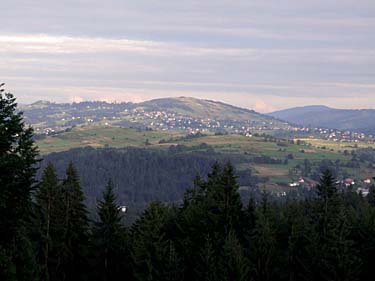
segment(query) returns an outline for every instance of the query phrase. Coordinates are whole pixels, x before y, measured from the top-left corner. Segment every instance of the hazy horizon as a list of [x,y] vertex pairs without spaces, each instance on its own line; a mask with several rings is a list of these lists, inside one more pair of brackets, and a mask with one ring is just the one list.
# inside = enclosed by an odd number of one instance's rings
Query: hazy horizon
[[279,1],[186,1],[182,2],[168,1],[126,1],[112,0],[104,2],[96,0],[90,1],[16,1],[5,0],[2,4],[3,12],[0,21],[0,82],[5,82],[7,90],[15,94],[20,104],[26,104],[41,100],[64,102],[87,100],[126,101],[138,102],[157,98],[186,96],[220,101],[261,112],[267,112],[304,105],[324,105],[335,108],[375,108],[375,37],[373,33],[375,26],[375,2],[370,0],[356,1],[352,0],[310,1],[299,0]]
[[[158,99],[171,98],[193,98],[195,97],[181,96],[169,96],[171,97],[158,98],[154,98],[146,100],[140,101],[119,101],[97,100],[93,99],[93,100],[69,101],[62,102],[50,100],[38,100],[26,103],[18,102],[17,103],[21,106],[26,106],[31,105],[38,102],[47,102],[59,104],[68,103],[68,104],[84,102],[97,102],[120,103],[125,102],[140,103],[150,101]],[[298,106],[292,107],[288,107],[279,109],[272,111],[260,111],[258,112],[266,114],[270,113],[274,113],[273,112],[286,110],[294,108],[313,107],[327,107],[333,109],[344,109],[362,110],[371,109],[375,110],[375,108],[355,108],[345,107],[347,108],[341,107],[333,107],[327,106],[323,104],[307,104],[305,105]],[[234,106],[245,109],[255,110],[256,109],[244,106],[243,106],[239,104],[238,105],[227,102],[214,99],[207,99],[203,98],[201,99],[215,102],[219,102]],[[201,98],[196,98],[199,99]]]

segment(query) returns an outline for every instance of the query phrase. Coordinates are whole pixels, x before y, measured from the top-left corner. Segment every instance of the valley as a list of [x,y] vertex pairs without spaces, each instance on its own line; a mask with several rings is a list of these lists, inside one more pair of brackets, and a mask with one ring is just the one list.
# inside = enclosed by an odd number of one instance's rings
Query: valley
[[246,186],[252,186],[260,189],[264,188],[271,192],[290,191],[300,188],[313,188],[318,180],[321,170],[334,167],[337,171],[337,177],[344,181],[348,177],[354,178],[357,182],[356,187],[360,188],[368,186],[362,183],[363,179],[372,178],[372,170],[367,168],[368,162],[364,161],[355,166],[350,166],[356,150],[367,148],[375,148],[375,144],[370,145],[366,143],[347,144],[334,142],[328,140],[303,138],[297,139],[283,139],[270,136],[257,134],[250,136],[234,134],[205,134],[185,135],[180,133],[108,126],[97,126],[73,127],[70,131],[50,136],[46,136],[37,140],[37,144],[43,157],[49,159],[49,154],[55,152],[67,152],[73,149],[84,149],[88,147],[96,149],[104,155],[108,150],[112,153],[120,153],[124,149],[130,148],[159,153],[178,155],[186,157],[195,156],[209,158],[211,162],[216,160],[224,162],[231,161],[235,166],[239,175],[246,174],[253,176],[242,182],[242,190],[246,190]]
[[[120,199],[131,207],[132,212],[143,209],[151,200],[159,200],[167,202],[179,202],[196,174],[205,175],[216,160],[221,163],[230,161],[235,167],[240,187],[240,191],[244,200],[254,193],[260,195],[263,189],[277,197],[305,197],[315,187],[324,169],[331,169],[338,180],[340,188],[344,190],[349,187],[366,194],[372,181],[373,172],[371,160],[362,155],[374,155],[375,143],[365,135],[352,132],[349,134],[338,129],[308,128],[290,123],[252,111],[217,102],[184,97],[176,98],[158,99],[137,104],[128,103],[87,102],[68,104],[58,104],[46,102],[39,102],[22,107],[26,122],[34,127],[37,133],[34,138],[43,159],[42,168],[49,160],[53,163],[61,176],[69,162],[73,161],[77,167],[89,205],[94,205],[108,179],[114,179]],[[354,184],[348,184],[347,179],[352,179]]]

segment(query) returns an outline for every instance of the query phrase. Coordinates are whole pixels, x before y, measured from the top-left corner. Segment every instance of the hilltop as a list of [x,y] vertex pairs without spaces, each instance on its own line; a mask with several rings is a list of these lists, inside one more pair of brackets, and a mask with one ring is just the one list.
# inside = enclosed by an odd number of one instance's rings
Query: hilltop
[[182,115],[198,118],[207,118],[221,120],[231,119],[234,120],[252,120],[275,121],[274,118],[270,119],[267,115],[263,115],[252,110],[241,108],[221,102],[209,100],[193,98],[191,97],[179,97],[175,98],[168,98],[156,99],[144,102],[139,104],[139,108],[142,108],[146,111],[169,111],[178,113]]
[[347,130],[369,134],[375,134],[375,126],[373,121],[375,118],[375,109],[360,109],[356,110],[346,109],[337,109],[324,106],[307,106],[305,107],[300,107],[292,108],[271,113],[270,116],[284,120],[296,124],[304,126],[333,128],[343,130]]
[[114,103],[91,101],[76,103],[55,103],[39,101],[30,105],[22,106],[26,122],[34,127],[37,133],[43,133],[48,134],[58,132],[76,126],[96,124],[138,128],[144,129],[149,128],[160,130],[177,131],[186,133],[207,132],[226,132],[245,133],[251,131],[270,131],[291,129],[288,124],[273,117],[261,114],[251,110],[237,107],[221,102],[185,97],[169,98],[157,99],[139,103]]

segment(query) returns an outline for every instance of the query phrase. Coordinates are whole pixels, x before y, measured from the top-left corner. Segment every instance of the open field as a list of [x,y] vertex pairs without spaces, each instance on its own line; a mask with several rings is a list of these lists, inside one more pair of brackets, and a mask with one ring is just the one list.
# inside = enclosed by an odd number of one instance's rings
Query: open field
[[171,137],[171,133],[165,133],[158,131],[142,131],[135,129],[107,126],[89,126],[85,127],[73,128],[73,130],[53,136],[49,136],[36,142],[42,155],[47,153],[65,151],[74,148],[89,146],[96,148],[111,147],[119,148],[132,146],[139,147],[145,147],[147,141],[147,145],[157,144],[161,138]]
[[341,151],[347,150],[349,151],[354,150],[360,148],[366,148],[368,147],[375,148],[375,144],[373,143],[361,142],[354,143],[344,142],[336,142],[327,140],[319,139],[301,138],[297,138],[300,140],[310,144],[315,147],[324,147],[328,150]]
[[337,151],[331,151],[313,146],[309,147],[303,145],[291,144],[284,141],[280,143],[265,141],[264,137],[248,137],[240,135],[224,135],[222,136],[206,136],[184,141],[178,141],[175,143],[190,146],[198,145],[202,143],[205,143],[211,146],[216,150],[222,152],[242,154],[247,153],[245,154],[256,156],[262,155],[275,158],[285,159],[290,154],[294,155],[291,162],[307,159],[313,161],[319,161],[324,159],[335,160],[348,160],[348,157],[342,153],[338,153]]

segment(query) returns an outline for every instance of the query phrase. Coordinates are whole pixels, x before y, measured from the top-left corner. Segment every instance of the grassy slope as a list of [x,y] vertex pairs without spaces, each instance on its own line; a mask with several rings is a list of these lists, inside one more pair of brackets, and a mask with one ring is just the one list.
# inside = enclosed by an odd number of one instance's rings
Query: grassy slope
[[89,146],[97,148],[108,146],[118,148],[130,146],[140,147],[145,145],[147,138],[151,144],[158,143],[159,140],[166,137],[170,137],[170,134],[165,133],[158,131],[141,131],[134,129],[116,127],[106,126],[90,126],[86,127],[82,127],[76,128],[71,131],[48,137],[37,141],[38,146],[41,154],[47,154],[53,152],[65,151],[74,148]]
[[311,144],[314,147],[324,147],[324,146],[328,149],[332,149],[335,151],[342,151],[346,150],[351,151],[358,148],[366,148],[368,147],[375,148],[375,144],[371,143],[362,142],[354,143],[336,142],[319,139],[302,138],[298,138],[301,140]]
[[250,119],[257,122],[273,122],[281,126],[285,126],[284,123],[270,116],[260,114],[252,110],[237,107],[227,104],[215,101],[198,99],[189,97],[179,97],[177,98],[172,98],[156,99],[139,104],[139,108],[154,111],[169,111],[200,119],[210,118],[220,120],[248,120]]
[[226,153],[242,155],[246,153],[251,156],[258,156],[262,155],[281,159],[285,159],[288,154],[294,154],[294,160],[289,160],[288,165],[255,164],[251,163],[242,163],[236,168],[241,169],[253,169],[259,176],[266,177],[273,177],[272,181],[289,182],[293,179],[288,176],[289,169],[304,161],[304,159],[308,159],[313,162],[317,162],[326,159],[334,161],[338,159],[342,161],[347,161],[351,158],[335,151],[330,151],[326,149],[322,149],[314,146],[310,147],[301,146],[294,144],[288,144],[285,146],[280,146],[273,142],[265,142],[263,137],[256,137],[250,138],[238,135],[228,135],[224,136],[209,136],[186,141],[177,142],[186,145],[197,145],[201,143],[206,143],[212,146],[217,151]]

